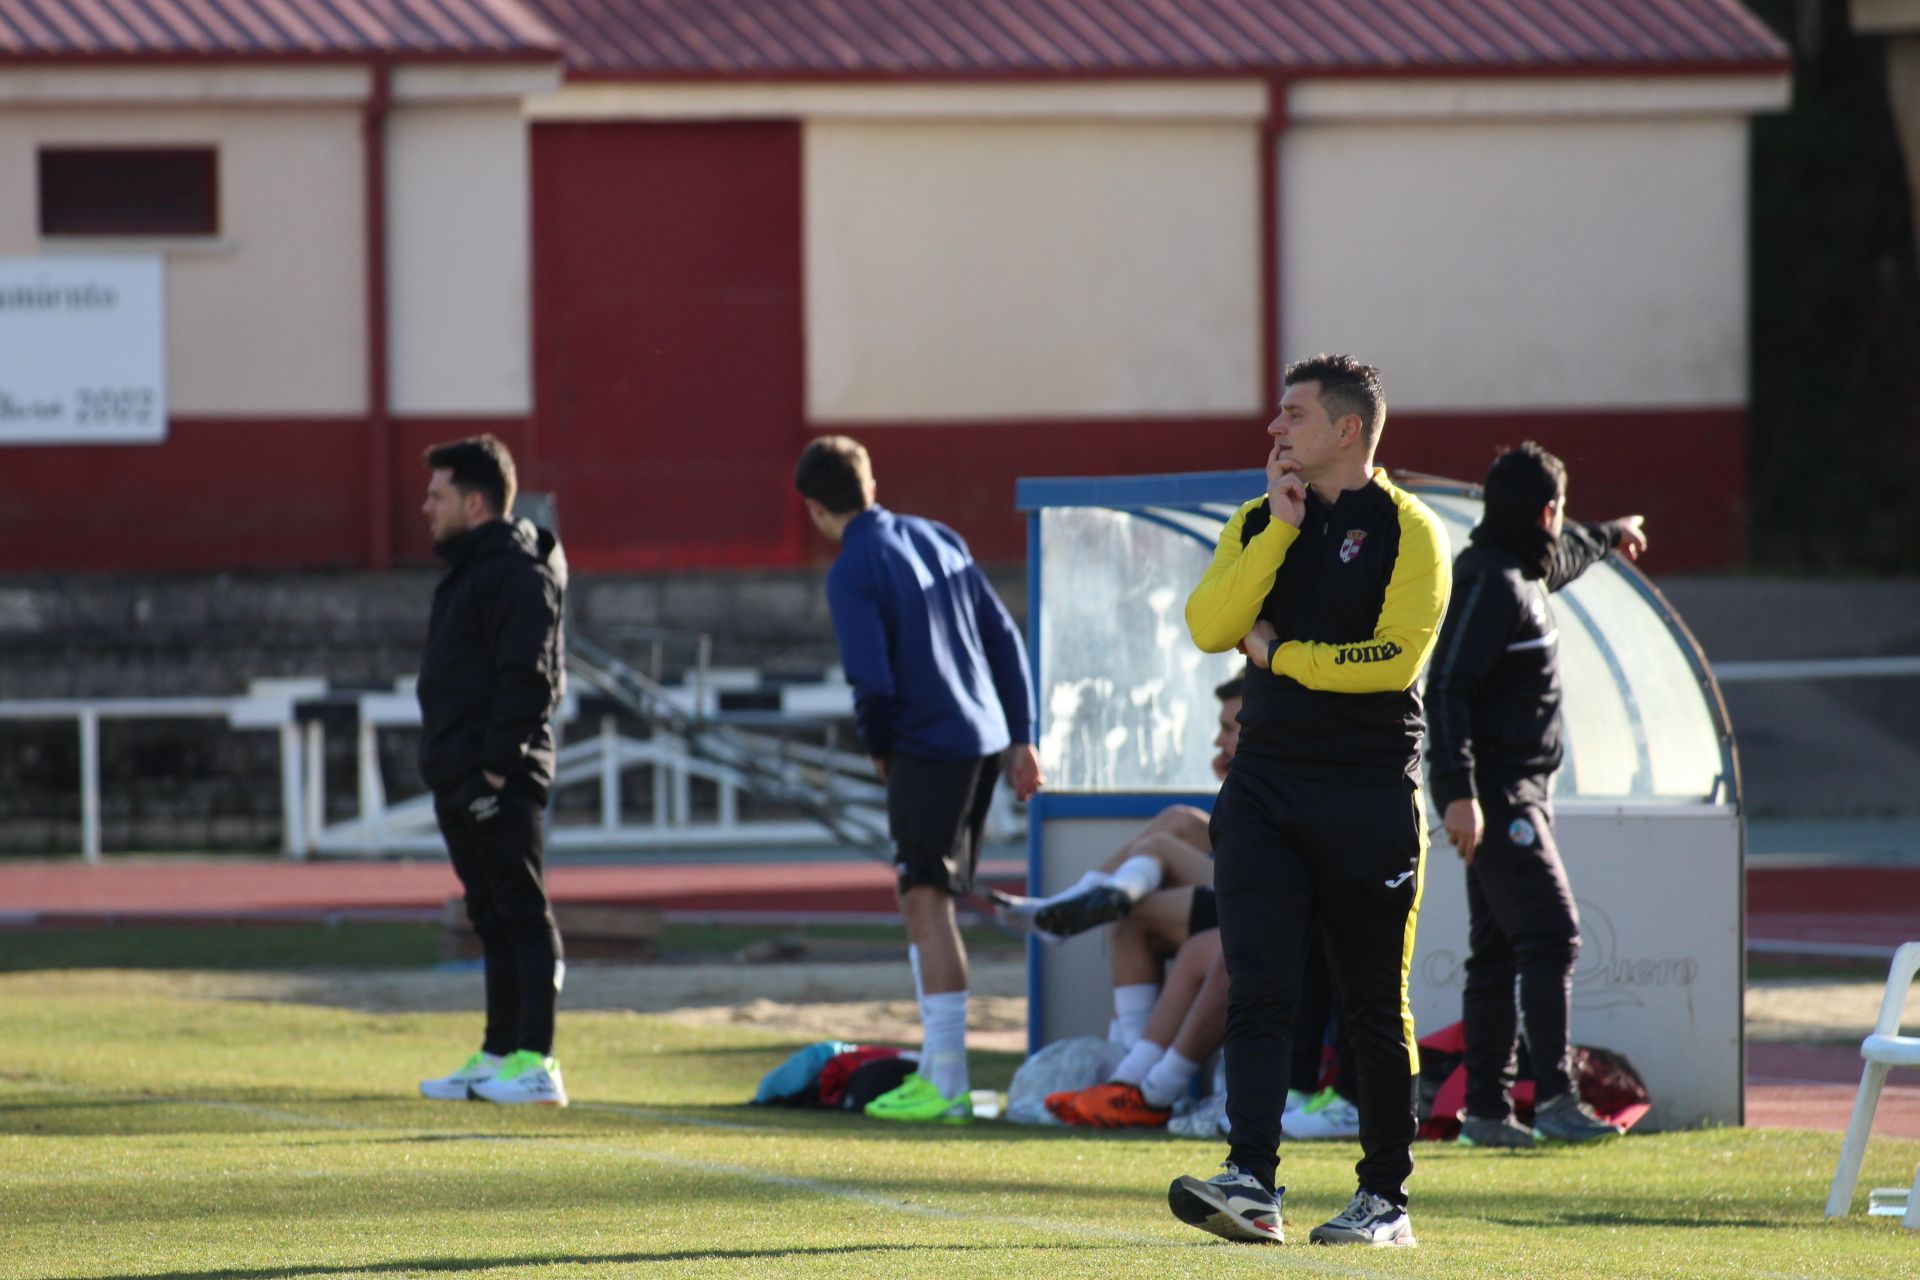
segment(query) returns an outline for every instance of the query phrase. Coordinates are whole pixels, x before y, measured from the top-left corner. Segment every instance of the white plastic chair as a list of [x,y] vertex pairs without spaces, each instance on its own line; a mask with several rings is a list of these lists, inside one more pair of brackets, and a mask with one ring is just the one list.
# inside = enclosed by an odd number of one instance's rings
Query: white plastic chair
[[[1845,1216],[1850,1208],[1876,1107],[1890,1066],[1920,1066],[1920,1035],[1900,1035],[1900,1025],[1908,989],[1920,967],[1920,941],[1903,944],[1894,955],[1875,1030],[1862,1041],[1861,1053],[1866,1062],[1825,1210],[1827,1218]],[[1909,1229],[1920,1229],[1920,1174],[1916,1175],[1915,1189],[1909,1196],[1902,1225]]]

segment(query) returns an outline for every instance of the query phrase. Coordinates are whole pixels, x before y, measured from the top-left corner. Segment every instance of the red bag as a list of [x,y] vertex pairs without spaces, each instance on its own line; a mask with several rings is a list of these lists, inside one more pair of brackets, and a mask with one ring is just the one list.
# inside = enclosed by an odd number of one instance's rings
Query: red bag
[[860,1046],[852,1050],[841,1053],[828,1060],[822,1068],[818,1081],[820,1106],[837,1107],[847,1088],[848,1082],[855,1071],[868,1062],[899,1057],[902,1051],[896,1048],[877,1046]]
[[[1460,1116],[1466,1101],[1463,1024],[1456,1022],[1420,1039],[1421,1067],[1419,1082],[1419,1139],[1453,1141],[1461,1131]],[[1626,1057],[1613,1051],[1576,1045],[1572,1047],[1570,1075],[1582,1099],[1604,1120],[1629,1129],[1650,1110],[1650,1096],[1642,1078]],[[1525,1042],[1521,1046],[1521,1074],[1512,1091],[1515,1118],[1525,1126],[1532,1122],[1535,1083],[1528,1077]]]

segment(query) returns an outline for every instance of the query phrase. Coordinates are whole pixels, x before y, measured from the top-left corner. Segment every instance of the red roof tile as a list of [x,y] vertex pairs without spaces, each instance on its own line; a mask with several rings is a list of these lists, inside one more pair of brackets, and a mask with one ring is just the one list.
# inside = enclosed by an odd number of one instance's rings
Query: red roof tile
[[0,0],[0,61],[55,58],[406,57],[539,57],[561,46],[575,75],[644,78],[875,78],[1407,72],[1413,74],[1745,69],[1785,66],[1788,48],[1737,0]]
[[1650,69],[1744,70],[1785,65],[1789,50],[1737,0],[526,0],[562,35],[571,71],[589,76],[718,78],[1248,74],[1299,72],[1520,73],[1559,70],[1638,72]]
[[0,0],[0,65],[19,60],[318,58],[397,56],[413,59],[554,57],[559,37],[533,12],[516,0]]

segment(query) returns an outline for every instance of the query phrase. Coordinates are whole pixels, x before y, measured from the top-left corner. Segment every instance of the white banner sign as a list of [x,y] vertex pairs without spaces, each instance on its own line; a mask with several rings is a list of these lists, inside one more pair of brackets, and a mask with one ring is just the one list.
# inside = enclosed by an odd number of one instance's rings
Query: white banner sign
[[0,258],[0,444],[161,442],[166,436],[163,267],[159,257],[81,257]]

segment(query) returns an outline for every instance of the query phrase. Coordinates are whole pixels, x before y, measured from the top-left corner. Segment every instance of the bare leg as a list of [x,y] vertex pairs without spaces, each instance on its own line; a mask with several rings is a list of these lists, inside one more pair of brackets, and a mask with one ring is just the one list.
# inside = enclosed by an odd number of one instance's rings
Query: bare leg
[[1228,983],[1218,930],[1209,930],[1193,937],[1182,951],[1182,957],[1192,950],[1206,957],[1206,975],[1171,1043],[1170,1047],[1192,1062],[1203,1062],[1223,1043],[1226,1029]]
[[933,886],[913,886],[900,896],[901,909],[909,939],[918,951],[922,994],[933,995],[967,990],[968,981],[967,958],[957,926],[952,895]]
[[[1159,997],[1143,1033],[1144,1038],[1164,1047],[1171,1047],[1188,1018],[1189,1012],[1208,977],[1209,968],[1219,955],[1216,930],[1190,940],[1179,949],[1163,983]],[[1200,939],[1209,936],[1215,937],[1210,949]]]
[[1163,887],[1212,883],[1212,859],[1204,825],[1199,828],[1198,839],[1194,838],[1192,815],[1199,812],[1184,806],[1177,806],[1159,815],[1101,864],[1100,870],[1110,874],[1134,856],[1149,856],[1162,864],[1164,878]]
[[1195,806],[1175,805],[1162,810],[1147,826],[1146,831],[1164,834],[1204,853],[1211,850],[1211,838],[1209,828],[1209,815]]
[[1159,982],[1161,964],[1187,940],[1187,920],[1193,909],[1193,889],[1162,889],[1143,898],[1128,917],[1113,927],[1113,934],[1108,943],[1113,967],[1113,986],[1122,987],[1139,982]]
[[1188,806],[1173,806],[1163,811],[1101,864],[1071,887],[1042,898],[990,892],[999,920],[1052,941],[1111,923],[1125,916],[1138,902],[1155,891],[1212,884],[1213,868],[1203,813]]

